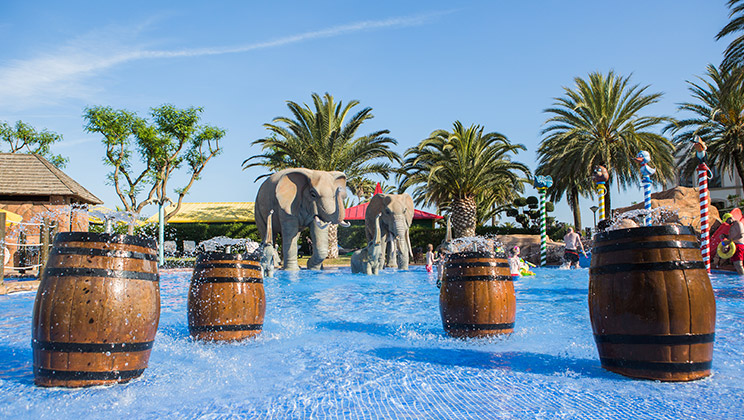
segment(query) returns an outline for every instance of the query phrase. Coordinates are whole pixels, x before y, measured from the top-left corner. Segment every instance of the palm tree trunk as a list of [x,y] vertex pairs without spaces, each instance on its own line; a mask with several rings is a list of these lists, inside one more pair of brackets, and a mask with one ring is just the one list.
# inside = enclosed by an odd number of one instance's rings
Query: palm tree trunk
[[610,186],[608,182],[606,185],[605,202],[605,216],[608,220],[612,218],[612,217],[611,208],[612,210],[611,201]]
[[451,207],[452,216],[451,217],[453,238],[475,236],[476,218],[477,205],[474,197],[458,197],[452,202]]
[[572,188],[570,192],[571,196],[571,203],[573,212],[574,224],[576,231],[581,231],[582,227],[581,213],[579,203],[579,196],[577,188]]
[[338,225],[334,224],[331,224],[327,227],[328,231],[328,252],[327,259],[334,259],[338,258],[339,254],[338,247]]
[[744,181],[744,159],[742,159],[742,155],[740,152],[734,159],[734,163],[737,173],[742,181],[743,183]]

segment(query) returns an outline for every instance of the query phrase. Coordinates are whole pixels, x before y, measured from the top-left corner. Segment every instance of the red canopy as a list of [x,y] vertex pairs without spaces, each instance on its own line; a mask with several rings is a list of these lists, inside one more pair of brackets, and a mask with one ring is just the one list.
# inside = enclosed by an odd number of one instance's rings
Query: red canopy
[[[367,208],[369,203],[367,202],[353,207],[347,208],[345,212],[345,220],[364,220]],[[415,209],[414,212],[414,220],[425,219],[431,220],[432,219],[443,219],[443,216],[441,216],[431,213]]]

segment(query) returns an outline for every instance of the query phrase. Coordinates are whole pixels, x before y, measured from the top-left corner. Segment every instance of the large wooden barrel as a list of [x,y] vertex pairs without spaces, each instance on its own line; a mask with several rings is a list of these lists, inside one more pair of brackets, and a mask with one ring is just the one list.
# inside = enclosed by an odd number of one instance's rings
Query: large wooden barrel
[[715,300],[710,280],[703,263],[697,239],[691,228],[671,225],[633,228],[605,232],[595,235],[590,272],[589,299],[590,317],[602,368],[631,377],[665,381],[689,381],[710,375],[715,329]]
[[449,335],[457,337],[480,337],[511,333],[514,327],[516,310],[516,302],[513,282],[508,263],[503,253],[477,252],[462,252],[451,254],[445,264],[445,272],[440,291],[440,311],[444,328]]
[[200,254],[197,258],[190,285],[188,301],[188,323],[191,336],[199,340],[222,341],[233,341],[255,336],[261,332],[265,313],[265,296],[261,268],[256,256],[252,254],[233,254],[213,252]]
[[57,233],[40,283],[33,309],[32,340],[35,383],[41,386],[77,387],[126,382],[141,375],[147,366],[159,322],[160,300],[156,245],[154,240],[128,235],[102,234],[82,232]]

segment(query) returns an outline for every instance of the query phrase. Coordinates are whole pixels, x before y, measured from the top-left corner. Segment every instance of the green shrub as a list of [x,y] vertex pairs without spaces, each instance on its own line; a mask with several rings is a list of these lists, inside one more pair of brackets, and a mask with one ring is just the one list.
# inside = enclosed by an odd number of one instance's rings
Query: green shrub
[[338,230],[338,243],[342,248],[349,249],[358,249],[366,246],[367,245],[365,229],[365,225],[354,225],[347,228],[340,227]]

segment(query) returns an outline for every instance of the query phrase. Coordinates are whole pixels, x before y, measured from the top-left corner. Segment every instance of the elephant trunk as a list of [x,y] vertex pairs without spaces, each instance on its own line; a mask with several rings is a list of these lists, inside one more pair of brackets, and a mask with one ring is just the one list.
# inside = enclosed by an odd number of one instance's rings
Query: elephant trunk
[[272,221],[272,217],[274,210],[272,209],[269,213],[267,217],[266,228],[266,234],[264,239],[264,243],[266,244],[273,245],[273,236]]
[[399,269],[404,270],[408,270],[409,260],[409,256],[411,251],[409,246],[408,235],[407,229],[403,229],[399,228],[397,235],[396,241],[397,247],[397,265]]
[[336,191],[336,212],[337,212],[336,216],[337,224],[342,227],[349,227],[351,224],[345,221],[345,208],[343,200],[344,199],[343,188],[339,186]]
[[394,232],[397,251],[396,255],[397,257],[397,265],[399,269],[408,270],[409,260],[412,256],[412,250],[410,245],[409,230],[408,223],[404,216],[398,216],[396,215],[394,219]]
[[378,245],[381,244],[381,234],[380,219],[381,215],[379,214],[378,214],[375,219],[375,234],[374,243]]

